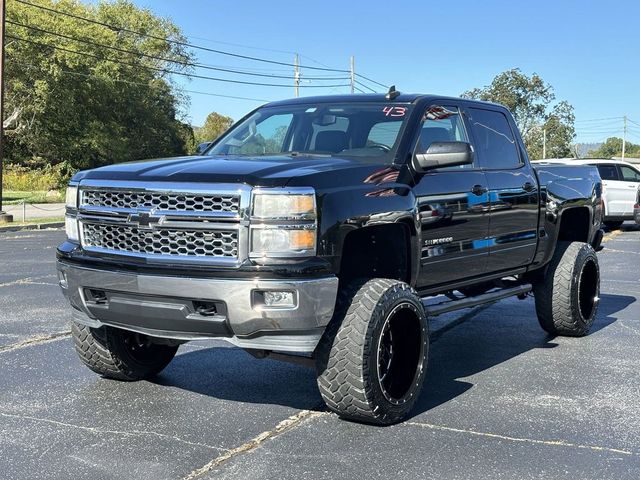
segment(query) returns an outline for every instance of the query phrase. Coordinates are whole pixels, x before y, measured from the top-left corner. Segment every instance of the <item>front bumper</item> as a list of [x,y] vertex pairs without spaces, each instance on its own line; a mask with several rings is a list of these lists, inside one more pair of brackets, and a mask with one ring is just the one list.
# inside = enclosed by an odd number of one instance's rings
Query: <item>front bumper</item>
[[[73,308],[73,319],[78,323],[96,328],[107,325],[157,337],[181,340],[209,338],[222,338],[240,347],[288,352],[312,352],[333,315],[339,280],[334,276],[311,279],[224,279],[190,278],[182,276],[146,275],[128,272],[81,267],[59,260],[57,264],[61,288]],[[291,307],[266,307],[259,304],[259,291],[289,291],[294,293],[295,305]],[[197,307],[203,305],[215,307],[204,312]]]

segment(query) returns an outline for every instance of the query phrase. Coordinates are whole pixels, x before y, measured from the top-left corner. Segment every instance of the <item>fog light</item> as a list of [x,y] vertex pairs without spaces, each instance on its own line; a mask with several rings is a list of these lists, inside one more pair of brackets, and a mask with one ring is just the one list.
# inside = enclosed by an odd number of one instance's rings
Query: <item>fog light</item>
[[264,291],[258,290],[254,292],[254,307],[271,308],[295,308],[297,304],[296,296],[294,291]]
[[279,306],[294,307],[294,297],[293,292],[281,291],[268,291],[264,293],[265,306]]

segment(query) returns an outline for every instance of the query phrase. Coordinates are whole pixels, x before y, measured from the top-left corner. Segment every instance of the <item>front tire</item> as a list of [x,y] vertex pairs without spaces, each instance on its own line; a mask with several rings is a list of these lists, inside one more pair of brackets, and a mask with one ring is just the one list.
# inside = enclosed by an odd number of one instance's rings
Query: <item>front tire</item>
[[553,335],[572,336],[583,336],[588,333],[595,319],[599,302],[599,294],[600,282],[598,259],[594,250],[589,244],[580,242],[558,242],[555,253],[549,265],[545,276],[534,285],[534,292],[537,315],[541,326],[544,330]]
[[98,328],[92,328],[73,322],[72,327],[72,335],[76,351],[81,361],[93,371],[105,377],[125,381],[133,381],[145,379],[155,376],[169,364],[176,354],[178,347],[153,343],[152,337],[116,328],[106,326]]
[[392,424],[404,418],[412,408],[421,391],[427,367],[429,342],[427,319],[420,299],[410,286],[397,280],[374,279],[355,282],[341,291],[336,311],[315,352],[318,388],[329,409],[346,419],[377,424]]

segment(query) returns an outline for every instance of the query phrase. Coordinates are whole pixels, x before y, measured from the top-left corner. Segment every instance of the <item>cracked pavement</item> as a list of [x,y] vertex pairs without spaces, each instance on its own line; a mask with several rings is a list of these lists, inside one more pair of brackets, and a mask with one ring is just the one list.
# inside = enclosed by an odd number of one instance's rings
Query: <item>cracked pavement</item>
[[600,310],[593,334],[583,339],[549,337],[537,326],[532,299],[503,301],[488,307],[440,318],[431,325],[438,338],[432,345],[426,388],[408,421],[388,428],[348,423],[323,410],[312,370],[299,365],[257,359],[219,340],[185,344],[174,361],[152,382],[123,383],[99,378],[77,361],[68,332],[69,309],[58,289],[54,265],[55,245],[63,239],[62,231],[0,233],[0,465],[2,478],[147,478],[151,479],[240,478],[380,478],[495,479],[503,478],[640,479],[640,378],[637,373],[640,360],[640,229],[626,224],[622,233],[611,235],[599,257],[602,277]]

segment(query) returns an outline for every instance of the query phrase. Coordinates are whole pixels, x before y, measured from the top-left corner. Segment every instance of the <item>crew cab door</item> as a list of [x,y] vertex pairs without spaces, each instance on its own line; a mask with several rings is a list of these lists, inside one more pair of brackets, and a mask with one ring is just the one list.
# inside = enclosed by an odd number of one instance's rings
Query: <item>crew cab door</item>
[[598,169],[603,185],[603,195],[605,202],[605,218],[616,217],[620,217],[624,215],[625,194],[629,195],[622,180],[620,172],[615,163],[599,163],[593,165]]
[[633,216],[633,209],[636,198],[636,193],[640,184],[640,172],[633,167],[619,164],[618,166],[620,173],[621,183],[620,187],[625,192],[622,196],[622,204],[623,216]]
[[537,231],[539,208],[539,193],[537,177],[527,160],[516,132],[516,126],[510,120],[510,115],[500,109],[470,107],[468,111],[473,139],[480,165],[486,176],[490,207],[489,236],[488,234],[489,256],[488,271],[495,272],[512,269],[530,264],[534,257],[537,246]]
[[[420,177],[414,190],[418,203],[422,237],[420,273],[418,279],[418,287],[423,288],[479,276],[485,273],[488,254],[486,239],[488,232],[488,200],[486,179],[477,162],[469,165],[432,170]],[[425,152],[432,142],[469,141],[469,136],[459,107],[455,105],[433,105],[425,110],[414,154]]]

